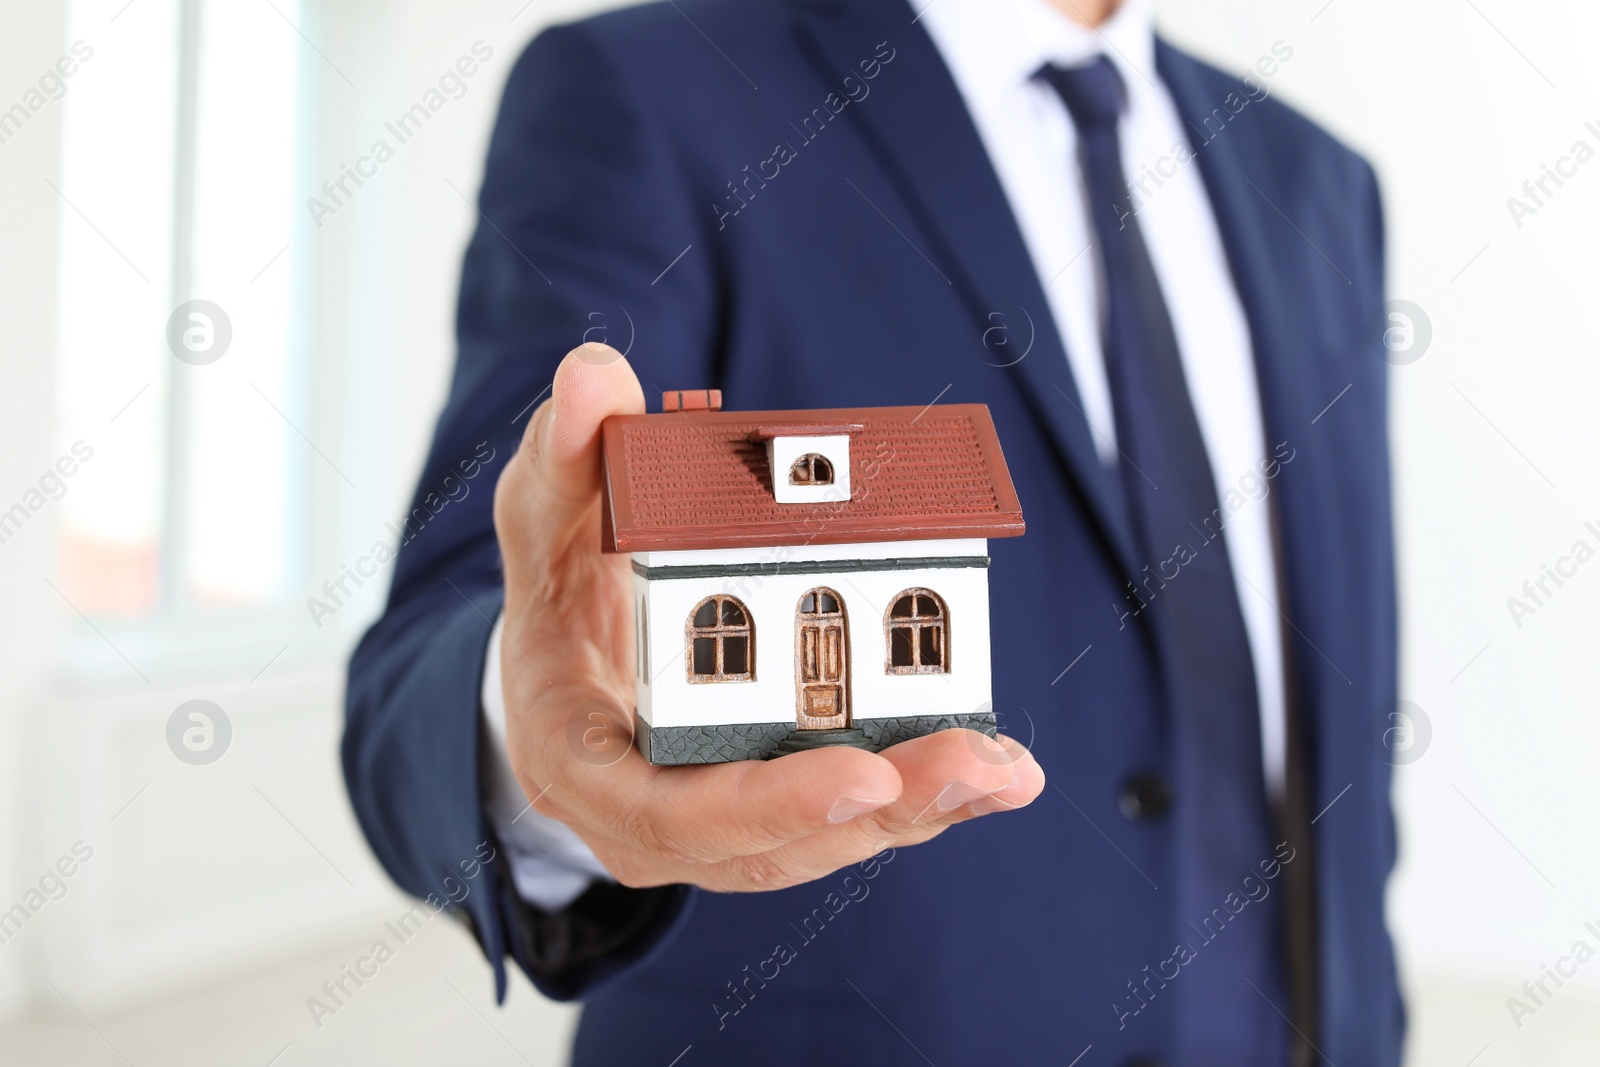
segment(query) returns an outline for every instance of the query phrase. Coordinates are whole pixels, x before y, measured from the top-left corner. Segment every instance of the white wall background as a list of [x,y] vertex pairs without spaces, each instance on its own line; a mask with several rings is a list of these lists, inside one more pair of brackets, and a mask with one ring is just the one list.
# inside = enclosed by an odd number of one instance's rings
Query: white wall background
[[[1432,322],[1432,347],[1392,373],[1404,621],[1403,689],[1431,724],[1428,749],[1397,774],[1403,857],[1389,905],[1414,1009],[1411,1063],[1438,1067],[1589,1064],[1600,1041],[1600,963],[1590,963],[1535,1015],[1515,1026],[1505,1004],[1600,918],[1600,849],[1596,848],[1600,568],[1585,567],[1518,627],[1505,603],[1580,537],[1600,512],[1595,238],[1600,234],[1600,165],[1586,165],[1519,228],[1505,202],[1580,138],[1600,148],[1600,105],[1591,53],[1600,35],[1600,9],[1576,1],[1518,4],[1505,0],[1159,0],[1166,33],[1224,66],[1243,71],[1281,39],[1295,50],[1269,85],[1372,157],[1385,184],[1394,295],[1421,305]],[[7,1063],[454,1062],[557,1063],[571,1017],[516,986],[508,1012],[491,1011],[484,971],[464,933],[436,923],[319,1031],[303,1002],[401,909],[350,820],[334,758],[346,629],[306,639],[286,664],[260,680],[221,661],[145,684],[65,682],[60,653],[81,625],[49,588],[53,518],[47,509],[0,549],[0,902],[10,904],[80,837],[96,854],[21,936],[0,947],[0,1047]],[[499,84],[519,46],[540,24],[594,8],[593,2],[324,0],[306,32],[350,81],[328,76],[317,180],[364,150],[377,128],[481,37],[496,50],[482,76],[305,247],[321,278],[314,303],[314,351],[348,360],[346,374],[317,397],[323,445],[377,441],[356,493],[329,505],[353,531],[400,514],[447,377],[456,269],[474,214],[454,190],[473,195]],[[56,242],[65,207],[43,179],[56,175],[62,109],[49,106],[0,149],[0,317],[7,388],[0,390],[0,501],[14,501],[57,454],[52,400]],[[9,6],[0,38],[0,100],[11,101],[64,51],[65,0]],[[160,734],[174,704],[197,696],[228,706],[237,732],[228,776],[174,761]],[[379,595],[369,589],[357,613],[375,611]],[[115,23],[95,47],[117,48]]]

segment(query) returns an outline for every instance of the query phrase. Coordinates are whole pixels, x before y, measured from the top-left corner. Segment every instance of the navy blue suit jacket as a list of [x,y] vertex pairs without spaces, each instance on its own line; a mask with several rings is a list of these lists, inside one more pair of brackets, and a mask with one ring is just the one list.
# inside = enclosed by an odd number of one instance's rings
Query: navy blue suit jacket
[[[1162,772],[1171,759],[1155,649],[1139,620],[1120,618],[1127,581],[1144,567],[1096,454],[1040,283],[991,165],[942,60],[904,0],[682,0],[612,13],[541,34],[511,72],[487,159],[479,226],[465,258],[458,317],[459,359],[416,502],[430,517],[400,553],[390,603],[351,661],[344,760],[352,802],[379,859],[406,890],[439,894],[491,836],[479,804],[479,690],[485,645],[502,591],[488,490],[436,509],[445,476],[493,447],[488,483],[515,445],[564,352],[588,339],[625,350],[647,389],[720,386],[728,408],[765,409],[982,402],[991,408],[1028,520],[1027,536],[992,543],[994,698],[1002,727],[1031,746],[1052,783],[1029,809],[955,828],[932,842],[791,890],[742,896],[672,889],[618,937],[570,930],[520,904],[499,861],[476,873],[460,906],[503,984],[508,953],[553,997],[585,999],[577,1065],[667,1064],[692,1044],[683,1064],[1066,1064],[1091,1044],[1093,1064],[1143,1053],[1177,1060],[1169,1008],[1185,982],[1210,982],[1194,916],[1176,914],[1171,820],[1131,821],[1118,810],[1119,787],[1132,772]],[[1382,737],[1396,692],[1396,629],[1384,379],[1374,318],[1383,298],[1382,227],[1376,181],[1368,164],[1277,99],[1252,99],[1238,80],[1160,42],[1157,67],[1186,119],[1249,321],[1269,442],[1293,451],[1273,482],[1292,703],[1306,716],[1321,938],[1322,1053],[1341,1067],[1396,1065],[1403,1021],[1382,896],[1396,850]],[[1188,965],[1169,963],[1185,941],[1201,949]],[[562,944],[587,936],[592,951],[562,954]]]

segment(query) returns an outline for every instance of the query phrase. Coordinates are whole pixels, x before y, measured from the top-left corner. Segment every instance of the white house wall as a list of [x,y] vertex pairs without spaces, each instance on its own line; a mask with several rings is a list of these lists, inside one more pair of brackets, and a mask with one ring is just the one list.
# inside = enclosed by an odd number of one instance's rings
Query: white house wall
[[[704,726],[796,720],[795,614],[802,595],[821,586],[835,591],[845,608],[851,719],[934,714],[968,714],[988,710],[991,693],[987,570],[979,565],[813,574],[744,575],[692,578],[635,579],[636,611],[642,598],[649,624],[647,657],[651,677],[638,685],[638,714],[653,727]],[[755,672],[751,682],[690,683],[684,661],[686,626],[694,608],[708,595],[733,595],[743,603],[754,621]],[[917,586],[935,591],[946,604],[949,672],[937,674],[886,674],[885,613],[899,593]],[[951,552],[958,542],[924,542],[941,547],[940,556],[983,556],[984,541],[960,542],[967,552]],[[720,562],[729,562],[726,553],[705,553]]]
[[963,557],[981,557],[987,554],[987,540],[983,538],[949,538],[893,541],[870,543],[639,552],[633,554],[633,560],[642,566],[651,567],[782,563],[839,560]]

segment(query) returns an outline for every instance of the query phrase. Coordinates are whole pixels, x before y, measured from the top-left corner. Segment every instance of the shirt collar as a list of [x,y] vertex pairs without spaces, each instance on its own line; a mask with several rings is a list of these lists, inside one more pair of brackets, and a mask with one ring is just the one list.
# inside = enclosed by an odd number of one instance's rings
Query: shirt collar
[[1110,18],[1098,27],[1087,27],[1067,17],[1045,0],[931,0],[920,16],[964,92],[992,100],[1029,82],[1043,65],[1079,66],[1101,54],[1111,58],[1130,94],[1137,94],[1154,82],[1153,0],[1124,0]]

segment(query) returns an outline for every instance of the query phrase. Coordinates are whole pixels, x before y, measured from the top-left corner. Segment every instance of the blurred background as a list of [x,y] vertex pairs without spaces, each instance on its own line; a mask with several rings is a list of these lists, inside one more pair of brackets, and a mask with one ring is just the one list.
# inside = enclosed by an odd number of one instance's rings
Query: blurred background
[[[0,16],[0,657],[0,914],[22,903],[28,921],[0,925],[0,1062],[22,1064],[562,1063],[574,1011],[546,1003],[517,975],[504,1011],[469,934],[444,916],[432,921],[332,1016],[314,1019],[306,1004],[408,907],[375,864],[351,816],[337,766],[343,659],[384,598],[389,568],[371,564],[375,545],[391,546],[448,380],[458,269],[499,89],[520,49],[541,26],[612,5],[566,0],[27,0]],[[1529,1015],[1507,1005],[1600,925],[1600,655],[1600,462],[1600,265],[1600,85],[1593,58],[1600,12],[1593,4],[1492,0],[1159,0],[1165,34],[1227,69],[1243,73],[1281,42],[1293,52],[1266,85],[1375,160],[1387,196],[1392,296],[1405,302],[1392,377],[1403,614],[1403,706],[1395,743],[1402,858],[1388,901],[1413,1016],[1408,1062],[1429,1067],[1592,1064],[1600,1039],[1600,962],[1584,963]],[[429,116],[391,130],[419,102]]]

